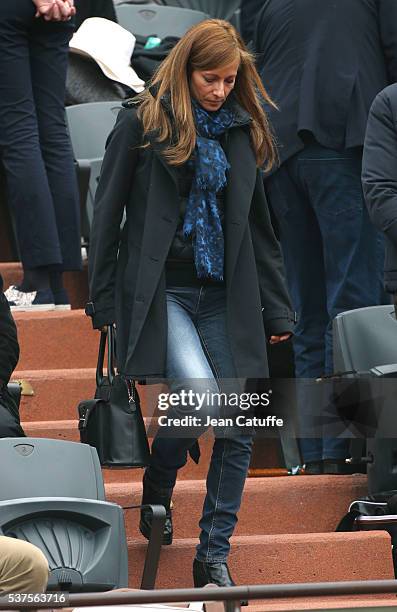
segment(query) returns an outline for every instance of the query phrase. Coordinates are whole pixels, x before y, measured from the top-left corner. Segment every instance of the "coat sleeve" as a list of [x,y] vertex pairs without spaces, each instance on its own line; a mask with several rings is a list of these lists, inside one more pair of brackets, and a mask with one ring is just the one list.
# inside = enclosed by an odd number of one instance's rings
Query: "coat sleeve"
[[379,4],[379,24],[381,39],[386,61],[389,81],[390,84],[397,82],[397,2],[394,0],[378,0]]
[[363,159],[362,181],[364,194],[371,219],[375,225],[389,237],[397,247],[397,132],[387,88],[376,97],[370,110],[364,146]]
[[129,198],[142,135],[142,128],[135,109],[127,108],[120,111],[114,128],[107,140],[106,149],[95,199],[93,221],[91,230],[89,260],[89,272],[90,302],[87,306],[86,311],[92,317],[94,329],[115,322],[115,282],[121,223],[124,209]]
[[250,212],[250,227],[256,262],[259,283],[265,331],[268,337],[286,332],[293,332],[296,316],[291,307],[290,300],[286,286],[283,260],[279,243],[274,233],[264,189],[262,174],[258,169],[256,184],[253,201]]
[[0,390],[9,380],[11,375],[17,364],[19,356],[19,347],[16,326],[11,314],[7,300],[3,293],[3,282],[0,275]]

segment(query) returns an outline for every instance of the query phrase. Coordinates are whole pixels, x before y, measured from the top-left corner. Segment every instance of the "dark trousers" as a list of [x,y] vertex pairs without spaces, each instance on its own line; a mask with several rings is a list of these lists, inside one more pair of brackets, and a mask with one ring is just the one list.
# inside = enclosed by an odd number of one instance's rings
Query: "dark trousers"
[[0,438],[11,437],[24,437],[25,435],[20,423],[19,411],[18,407],[6,388],[0,391]]
[[0,153],[6,170],[9,205],[15,218],[17,234],[22,261],[24,268],[34,268],[39,266],[58,265],[67,270],[81,268],[79,199],[71,145],[67,131],[64,104],[66,75],[68,56],[68,44],[73,31],[72,22],[56,23],[34,18],[35,8],[31,0],[0,0]]
[[[384,250],[382,238],[370,222],[363,198],[361,186],[361,148],[335,152],[316,143],[310,145],[283,164],[267,182],[269,200],[278,222],[290,293],[298,318],[294,341],[296,377],[311,379],[333,371],[332,336],[332,321],[338,313],[357,308],[380,304],[383,298],[382,275]],[[330,401],[324,394],[325,387],[321,388],[308,381],[299,387],[298,401],[302,430],[310,437],[300,441],[304,461],[345,458],[348,454],[349,441],[329,436],[330,426],[319,427],[321,407],[327,408],[327,422],[332,423]],[[322,438],[316,437],[318,431]]]

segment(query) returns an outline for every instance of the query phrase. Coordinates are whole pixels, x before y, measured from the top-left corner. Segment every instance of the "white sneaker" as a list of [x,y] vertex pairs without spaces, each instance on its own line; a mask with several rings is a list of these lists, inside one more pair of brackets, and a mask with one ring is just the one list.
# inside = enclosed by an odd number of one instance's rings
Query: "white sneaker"
[[17,290],[17,295],[11,300],[8,301],[12,312],[43,311],[50,311],[55,309],[54,296],[51,290],[42,290],[30,292],[22,292]]
[[21,293],[15,285],[11,285],[4,293],[5,297],[7,298],[8,302],[12,302],[19,297],[20,293]]

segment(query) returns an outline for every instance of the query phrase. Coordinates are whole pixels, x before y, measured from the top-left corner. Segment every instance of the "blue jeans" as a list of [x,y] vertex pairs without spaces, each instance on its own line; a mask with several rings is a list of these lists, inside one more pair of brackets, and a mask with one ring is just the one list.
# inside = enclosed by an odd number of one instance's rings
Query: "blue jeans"
[[[192,391],[196,393],[217,392],[226,384],[230,392],[233,388],[239,393],[240,386],[237,380],[226,329],[226,292],[223,287],[203,286],[199,287],[177,287],[167,289],[168,334],[166,374],[171,392]],[[221,436],[215,438],[206,484],[207,490],[200,522],[200,542],[197,548],[196,559],[208,562],[225,562],[230,549],[229,540],[236,524],[252,449],[252,434],[231,437]],[[178,469],[186,464],[189,450],[196,441],[197,437],[207,429],[203,426],[195,428],[193,437],[183,437],[177,429],[164,437],[158,433],[153,441],[151,463],[147,473],[151,480],[163,487],[174,487]],[[197,413],[192,406],[175,406],[168,415],[184,416]],[[216,406],[203,405],[199,415],[206,421],[206,415],[218,416]]]
[[[269,200],[277,219],[291,298],[298,315],[298,323],[295,330],[294,346],[297,377],[311,379],[333,372],[332,321],[338,313],[357,308],[380,304],[383,298],[382,277],[384,251],[382,237],[370,222],[361,189],[361,147],[338,152],[313,143],[284,163],[266,184]],[[327,437],[327,425],[324,426],[321,438],[312,437],[300,441],[304,461],[347,458],[349,451],[349,440]],[[328,402],[321,391],[309,383],[299,388],[298,407],[303,431],[315,431],[319,413],[318,405],[326,406]]]

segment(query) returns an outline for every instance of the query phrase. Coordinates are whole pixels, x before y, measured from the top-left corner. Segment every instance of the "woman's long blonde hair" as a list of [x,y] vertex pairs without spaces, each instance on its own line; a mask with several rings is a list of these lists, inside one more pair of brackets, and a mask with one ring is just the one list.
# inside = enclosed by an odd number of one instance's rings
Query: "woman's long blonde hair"
[[[181,39],[158,68],[150,84],[158,89],[154,97],[147,89],[136,97],[139,102],[139,114],[145,134],[156,132],[158,142],[170,141],[163,154],[170,165],[183,165],[190,157],[196,145],[196,132],[191,102],[190,83],[190,76],[194,70],[212,70],[225,67],[235,62],[240,62],[233,92],[237,101],[250,115],[252,119],[250,126],[252,144],[258,166],[266,165],[266,169],[270,169],[276,161],[276,153],[273,139],[266,114],[263,108],[264,103],[275,106],[266,91],[255,67],[254,58],[233,26],[224,20],[210,19],[193,26]],[[173,118],[168,114],[160,98],[165,94],[169,95]]]

